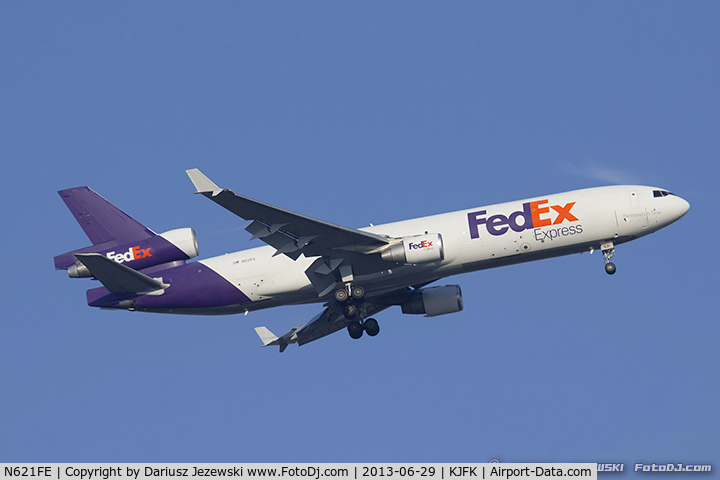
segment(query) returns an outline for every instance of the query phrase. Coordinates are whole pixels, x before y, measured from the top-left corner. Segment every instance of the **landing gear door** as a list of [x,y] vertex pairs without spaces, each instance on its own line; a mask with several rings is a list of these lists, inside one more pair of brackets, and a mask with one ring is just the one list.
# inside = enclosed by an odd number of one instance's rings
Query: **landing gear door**
[[630,203],[632,208],[639,208],[639,202],[638,195],[636,191],[630,191],[629,193],[630,199]]

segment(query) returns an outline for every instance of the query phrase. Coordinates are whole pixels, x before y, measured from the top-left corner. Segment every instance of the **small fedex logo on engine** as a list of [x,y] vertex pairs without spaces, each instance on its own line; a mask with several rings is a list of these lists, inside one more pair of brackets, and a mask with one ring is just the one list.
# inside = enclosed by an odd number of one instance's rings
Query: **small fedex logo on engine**
[[150,247],[144,249],[136,246],[129,248],[127,252],[121,253],[117,253],[113,251],[106,253],[106,257],[119,263],[123,263],[127,261],[131,261],[142,258],[148,257],[152,257],[151,251]]
[[522,210],[516,211],[507,216],[503,214],[496,214],[486,218],[487,210],[481,210],[468,213],[468,220],[470,237],[474,239],[479,238],[479,226],[484,225],[489,234],[495,236],[503,235],[510,229],[516,232],[548,226],[561,224],[565,222],[576,222],[580,220],[572,214],[571,210],[576,202],[571,202],[564,205],[556,205],[546,206],[548,199],[524,203]]
[[408,246],[410,250],[426,248],[432,247],[433,246],[433,242],[432,241],[422,240],[422,241],[417,243],[409,242],[408,241]]

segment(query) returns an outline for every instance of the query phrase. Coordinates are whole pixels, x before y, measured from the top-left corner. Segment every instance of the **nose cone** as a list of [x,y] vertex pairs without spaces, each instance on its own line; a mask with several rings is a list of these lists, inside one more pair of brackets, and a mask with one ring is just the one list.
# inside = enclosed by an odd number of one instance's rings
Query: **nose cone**
[[676,206],[678,218],[682,217],[683,216],[689,211],[690,205],[686,200],[680,197],[676,197],[676,202],[677,206]]
[[664,217],[667,225],[674,223],[681,219],[690,209],[690,204],[683,198],[681,198],[676,195],[669,195],[662,200],[669,200],[666,204]]

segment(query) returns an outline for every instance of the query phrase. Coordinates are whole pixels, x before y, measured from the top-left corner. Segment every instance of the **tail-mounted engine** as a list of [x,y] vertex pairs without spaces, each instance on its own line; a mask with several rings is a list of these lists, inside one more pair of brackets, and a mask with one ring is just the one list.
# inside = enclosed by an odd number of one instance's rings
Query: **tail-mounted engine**
[[463,309],[463,302],[461,290],[459,285],[449,285],[443,286],[424,288],[414,292],[410,299],[401,305],[403,314],[424,314],[429,317],[458,312]]
[[142,240],[121,245],[113,246],[106,244],[101,244],[67,253],[55,258],[56,268],[67,269],[70,277],[76,278],[91,277],[90,271],[81,263],[76,260],[73,253],[97,253],[136,270],[141,270],[153,266],[171,262],[188,260],[197,256],[199,252],[195,231],[191,228],[180,228],[146,238]]
[[381,253],[382,259],[386,261],[403,263],[408,264],[417,264],[444,260],[444,253],[441,234],[426,234],[402,238],[402,243],[397,243]]

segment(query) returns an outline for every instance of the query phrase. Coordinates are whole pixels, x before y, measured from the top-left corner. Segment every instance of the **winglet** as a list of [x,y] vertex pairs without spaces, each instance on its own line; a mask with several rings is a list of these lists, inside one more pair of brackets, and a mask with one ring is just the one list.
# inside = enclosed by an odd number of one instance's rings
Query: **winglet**
[[188,175],[190,179],[193,183],[197,191],[194,193],[212,193],[212,196],[215,196],[223,190],[221,189],[198,169],[195,168],[186,170],[186,174]]
[[[289,335],[286,335],[281,338],[279,338],[268,329],[263,326],[259,327],[256,327],[255,330],[258,335],[263,342],[263,347],[274,345],[278,345],[281,354],[287,347],[289,343],[285,337]],[[296,329],[294,327],[288,334],[292,334]]]
[[262,346],[267,346],[271,344],[279,338],[270,331],[270,330],[263,326],[260,327],[256,327],[255,330],[258,335],[265,345]]

